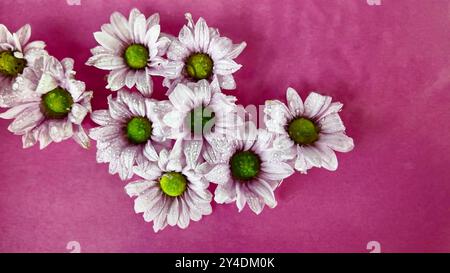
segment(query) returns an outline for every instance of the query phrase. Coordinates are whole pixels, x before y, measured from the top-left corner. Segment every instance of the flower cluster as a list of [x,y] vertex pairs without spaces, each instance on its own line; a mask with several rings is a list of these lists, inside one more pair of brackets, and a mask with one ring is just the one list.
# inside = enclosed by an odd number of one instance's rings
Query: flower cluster
[[27,24],[12,34],[5,26],[0,24],[0,107],[8,108],[8,110],[0,114],[0,118],[15,120],[9,125],[8,130],[17,135],[22,135],[23,148],[28,148],[39,142],[41,150],[53,142],[60,142],[71,137],[84,148],[89,148],[89,139],[82,126],[82,122],[91,109],[90,101],[93,95],[92,91],[85,91],[85,83],[75,79],[74,62],[71,58],[66,58],[60,61],[47,53],[44,42],[40,41],[29,42],[31,34],[31,27]]
[[[117,174],[124,181],[139,177],[125,186],[126,193],[134,199],[135,213],[142,213],[145,221],[152,222],[155,233],[168,225],[187,228],[191,220],[198,221],[204,216],[212,213],[211,202],[224,203],[235,203],[240,212],[247,205],[255,214],[260,214],[266,206],[273,209],[277,204],[274,192],[286,178],[298,171],[304,174],[313,167],[336,171],[338,163],[335,151],[347,152],[353,149],[353,140],[346,135],[344,126],[339,114],[343,105],[330,97],[311,92],[304,102],[294,89],[289,88],[286,95],[287,103],[271,99],[265,103],[263,125],[247,119],[249,113],[236,104],[236,97],[221,93],[223,89],[232,90],[237,87],[233,75],[242,66],[234,61],[246,47],[246,42],[235,44],[228,38],[220,35],[218,29],[209,27],[203,18],[193,21],[191,14],[186,14],[187,23],[181,29],[177,37],[161,32],[158,13],[147,17],[137,9],[132,9],[128,18],[117,12],[112,14],[109,22],[93,35],[99,45],[91,50],[92,55],[85,64],[109,71],[106,88],[117,92],[107,97],[108,109],[98,110],[91,113],[91,118],[98,126],[89,130],[89,137],[97,141],[97,163],[109,163],[109,174]],[[12,35],[4,26],[0,24],[0,106],[10,108],[0,116],[14,120],[9,127],[9,131],[23,136],[23,147],[29,147],[39,141],[42,149],[52,141],[57,142],[72,137],[84,147],[89,147],[89,140],[80,123],[91,111],[90,101],[93,92],[86,92],[84,83],[74,79],[73,60],[65,59],[60,62],[45,51],[43,42],[28,43],[31,28],[27,25]],[[153,77],[162,77],[168,100],[157,100],[151,98],[153,91]],[[209,189],[210,183],[217,184],[213,195]]]
[[[109,173],[118,175],[123,180],[129,180],[135,175],[141,178],[126,185],[125,190],[134,200],[136,213],[143,213],[144,221],[152,221],[155,233],[168,225],[186,228],[191,220],[196,221],[212,212],[211,205],[212,199],[219,204],[235,202],[240,212],[247,205],[254,213],[260,214],[265,206],[274,208],[277,204],[274,192],[284,180],[297,170],[303,173],[313,167],[323,167],[329,170],[337,170],[337,160],[334,151],[346,152],[353,148],[353,140],[345,135],[345,129],[338,114],[342,107],[341,103],[332,103],[330,97],[311,92],[304,104],[296,91],[288,88],[287,95],[288,106],[279,101],[267,101],[264,110],[264,128],[258,129],[254,122],[248,121],[241,114],[236,98],[222,93],[221,89],[236,89],[236,84],[232,74],[242,67],[234,61],[246,46],[245,42],[234,44],[229,38],[220,36],[218,29],[209,27],[203,18],[193,21],[191,14],[185,14],[187,22],[176,37],[161,32],[158,13],[147,17],[134,8],[128,18],[117,12],[111,15],[110,23],[102,26],[102,31],[93,34],[100,45],[91,50],[93,55],[86,64],[109,71],[107,88],[118,92],[116,97],[108,96],[109,109],[94,111],[91,116],[99,126],[90,130],[90,137],[97,141],[97,162],[109,163]],[[163,86],[167,88],[168,100],[158,101],[150,98],[153,91],[152,76],[163,76]],[[217,184],[214,195],[208,190],[210,182]],[[139,93],[123,89],[124,85],[130,89],[135,86]]]

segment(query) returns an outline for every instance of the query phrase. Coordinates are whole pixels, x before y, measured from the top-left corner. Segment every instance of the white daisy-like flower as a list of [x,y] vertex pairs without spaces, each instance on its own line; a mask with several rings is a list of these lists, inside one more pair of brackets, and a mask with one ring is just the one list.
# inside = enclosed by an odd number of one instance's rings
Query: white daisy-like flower
[[191,141],[199,142],[199,146],[203,146],[204,139],[208,143],[217,141],[217,138],[234,134],[236,126],[239,126],[237,113],[236,98],[233,96],[228,96],[222,93],[218,92],[218,85],[211,84],[206,80],[200,80],[199,82],[186,84],[179,83],[169,95],[169,100],[172,106],[172,110],[163,116],[163,122],[172,129],[169,138],[174,139],[182,139],[186,142]]
[[143,95],[148,97],[152,94],[153,86],[151,75],[161,75],[163,72],[161,65],[165,61],[162,57],[165,53],[170,43],[170,39],[160,33],[159,14],[155,13],[147,19],[137,8],[131,10],[128,20],[119,12],[114,12],[110,19],[111,23],[102,25],[100,32],[95,32],[94,36],[96,40],[100,45],[90,50],[93,55],[86,64],[105,70],[111,70],[108,76],[108,83],[107,87],[113,91],[117,91],[125,86],[129,88],[136,87]]
[[345,132],[345,127],[338,113],[344,105],[339,102],[332,102],[332,98],[328,96],[324,96],[313,92],[309,94],[304,103],[298,93],[293,88],[288,88],[286,95],[288,106],[281,102],[276,100],[267,101],[264,109],[265,115],[265,123],[268,130],[281,135],[285,139],[279,143],[278,147],[280,150],[289,151],[295,156],[295,169],[303,173],[313,167],[322,167],[328,170],[333,171],[337,169],[338,163],[335,151],[342,152],[350,152],[354,147],[353,139],[347,136]]
[[31,28],[29,24],[25,25],[16,32],[12,33],[2,24],[0,24],[0,107],[11,107],[21,102],[24,95],[24,90],[19,89],[16,80],[22,80],[22,75],[26,73],[26,71],[32,67],[35,61],[40,56],[48,53],[44,50],[46,44],[42,41],[35,41],[28,43],[31,36]]
[[127,194],[131,197],[137,197],[134,202],[134,208],[136,213],[143,213],[144,220],[147,222],[153,221],[153,228],[155,232],[164,229],[168,225],[173,226],[177,226],[183,229],[188,227],[190,220],[199,221],[203,215],[209,215],[212,211],[211,203],[212,194],[207,190],[209,183],[203,178],[201,168],[205,163],[199,164],[200,147],[197,145],[184,145],[185,149],[182,149],[181,141],[177,141],[170,152],[165,149],[161,150],[158,156],[152,160],[144,162],[134,168],[136,174],[144,179],[142,179],[128,184],[125,188]]
[[168,63],[164,65],[165,69],[165,75],[164,86],[169,88],[168,94],[173,90],[178,83],[194,82],[205,79],[211,82],[216,78],[221,88],[231,90],[237,88],[232,74],[241,68],[241,65],[236,63],[233,59],[240,55],[246,45],[245,41],[239,44],[234,44],[229,38],[220,36],[218,30],[214,28],[208,27],[204,19],[200,17],[195,25],[190,13],[186,13],[187,25],[184,25],[179,34],[178,39],[173,40],[167,52]]
[[170,105],[167,101],[159,102],[145,98],[139,93],[134,93],[123,90],[119,90],[115,99],[110,95],[108,99],[109,110],[96,110],[91,115],[91,119],[100,126],[90,130],[89,135],[91,138],[97,141],[97,163],[109,163],[109,171],[112,175],[118,173],[122,180],[130,179],[133,174],[133,168],[137,163],[141,163],[147,160],[156,158],[157,154],[155,148],[155,144],[164,142],[168,133],[167,129],[161,121],[161,116],[170,109]]
[[228,142],[228,145],[213,145],[204,152],[203,157],[209,165],[205,174],[205,178],[209,181],[218,184],[215,193],[214,200],[218,203],[226,203],[235,202],[240,212],[244,207],[246,203],[254,213],[259,214],[261,213],[265,205],[273,209],[277,204],[274,194],[274,191],[283,180],[293,174],[294,171],[284,158],[274,148],[274,143],[278,141],[276,135],[263,129],[257,130],[251,122],[246,134],[242,130],[239,137]]
[[85,148],[89,148],[89,139],[81,124],[85,117],[91,110],[90,101],[93,95],[93,91],[85,91],[85,83],[74,79],[75,72],[73,69],[74,61],[69,58],[63,59],[60,63],[55,57],[44,55],[37,59],[31,69],[24,70],[23,80],[19,84],[19,89],[26,93],[24,101],[5,112],[0,114],[0,118],[9,119],[16,119],[9,125],[8,130],[17,135],[22,135],[23,148],[27,148],[33,146],[38,140],[40,144],[42,150],[52,142],[60,142],[72,137],[79,144]]

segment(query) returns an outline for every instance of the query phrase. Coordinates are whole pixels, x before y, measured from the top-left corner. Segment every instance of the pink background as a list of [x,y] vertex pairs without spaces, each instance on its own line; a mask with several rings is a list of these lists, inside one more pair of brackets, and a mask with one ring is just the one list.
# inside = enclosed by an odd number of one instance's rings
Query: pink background
[[[365,0],[219,1],[107,1],[81,0],[81,6],[69,6],[65,0],[42,1],[4,0],[0,6],[0,21],[13,30],[28,22],[33,28],[32,38],[47,41],[49,52],[59,58],[70,57],[75,59],[78,78],[86,82],[89,89],[95,92],[94,109],[106,108],[105,72],[83,65],[90,55],[89,49],[96,45],[93,35],[115,10],[127,13],[134,6],[148,14],[160,12],[163,32],[176,34],[185,21],[183,13],[190,10],[194,17],[203,16],[211,26],[219,27],[222,34],[237,42],[245,40],[249,45],[237,61],[245,66],[236,74],[238,90],[225,93],[236,95],[241,104],[263,104],[266,99],[283,99],[288,85],[300,90],[304,97],[312,89],[330,95],[346,105],[341,115],[357,145],[352,153],[338,154],[339,168],[335,173],[316,168],[307,175],[294,174],[275,192],[279,203],[275,210],[266,209],[258,217],[246,209],[239,214],[235,205],[213,205],[213,214],[198,222],[192,222],[187,230],[168,228],[157,234],[152,233],[152,223],[145,223],[142,216],[134,213],[133,202],[122,189],[125,183],[107,173],[107,165],[95,163],[96,145],[86,152],[70,140],[62,144],[53,144],[42,152],[36,147],[22,151],[20,138],[7,132],[8,121],[0,120],[0,252],[66,252],[67,241],[79,241],[83,252],[366,252],[366,243],[373,240],[380,242],[382,252],[450,252],[450,65],[450,0],[382,0],[380,6],[369,6]],[[157,79],[155,95],[164,99],[164,91]]]

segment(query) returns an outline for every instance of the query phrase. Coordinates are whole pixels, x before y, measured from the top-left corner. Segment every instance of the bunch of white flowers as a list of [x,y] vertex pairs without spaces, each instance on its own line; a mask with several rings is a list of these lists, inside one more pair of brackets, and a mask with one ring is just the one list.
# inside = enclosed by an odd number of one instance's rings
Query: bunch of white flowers
[[[91,50],[92,56],[85,64],[109,71],[106,88],[118,93],[108,96],[108,109],[94,111],[90,117],[99,126],[90,130],[89,136],[97,142],[97,163],[109,163],[109,174],[118,174],[122,180],[130,180],[136,175],[139,179],[126,185],[125,190],[134,200],[136,213],[143,213],[144,221],[152,221],[155,233],[168,225],[186,228],[191,220],[196,221],[212,213],[211,202],[224,203],[235,202],[240,212],[247,204],[254,213],[260,214],[265,206],[274,208],[277,204],[274,192],[284,179],[292,175],[296,170],[302,173],[313,167],[336,170],[338,165],[335,151],[347,152],[353,149],[353,140],[345,134],[345,128],[338,114],[343,105],[330,97],[311,92],[304,102],[293,88],[287,90],[287,105],[279,101],[267,101],[264,108],[264,128],[257,128],[256,123],[246,119],[246,113],[236,103],[236,97],[223,94],[222,89],[235,90],[236,84],[233,75],[242,66],[234,61],[246,47],[246,42],[235,44],[228,38],[219,35],[219,29],[208,27],[203,17],[194,22],[190,13],[186,13],[187,24],[183,26],[177,37],[161,32],[158,13],[147,17],[137,9],[132,9],[128,18],[117,12],[112,14],[109,23],[103,25],[94,35],[99,45]],[[0,116],[4,118],[16,118],[8,129],[23,136],[24,147],[28,147],[39,141],[42,148],[52,141],[58,142],[71,136],[86,148],[89,143],[81,124],[86,114],[91,111],[89,102],[93,92],[84,92],[84,83],[73,79],[73,61],[69,59],[59,62],[45,52],[43,42],[28,43],[29,26],[11,35],[4,26],[0,26],[0,105],[11,108]],[[168,101],[151,99],[154,76],[164,77],[163,86],[167,88]],[[214,195],[208,189],[211,182],[217,184]],[[73,130],[73,123],[79,126]]]

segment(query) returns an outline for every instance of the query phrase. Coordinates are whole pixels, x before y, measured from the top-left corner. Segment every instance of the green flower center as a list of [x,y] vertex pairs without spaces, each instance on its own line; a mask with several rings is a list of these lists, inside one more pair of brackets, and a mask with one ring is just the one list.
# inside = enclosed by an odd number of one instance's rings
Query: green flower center
[[50,119],[61,119],[67,117],[69,113],[74,102],[72,97],[70,93],[66,90],[60,87],[58,87],[41,96],[41,111],[44,115],[46,117]]
[[199,107],[193,109],[187,117],[187,121],[190,127],[192,133],[200,133],[204,130],[206,125],[212,120],[211,125],[213,125],[214,121],[215,113],[211,111],[208,107],[199,106]]
[[124,57],[127,64],[130,68],[135,69],[141,69],[146,67],[148,62],[149,57],[149,53],[148,48],[142,45],[138,44],[133,44],[129,46],[128,46],[126,50],[125,49]]
[[140,144],[145,143],[150,139],[152,132],[152,123],[147,118],[143,117],[132,117],[128,122],[126,126],[126,135],[129,141],[134,144]]
[[294,142],[300,145],[308,145],[313,143],[318,140],[319,136],[319,128],[311,120],[304,118],[297,118],[292,120],[289,125],[287,130],[290,137]]
[[259,174],[261,165],[261,161],[258,155],[253,152],[249,151],[242,151],[236,153],[232,156],[230,161],[231,171],[233,177],[239,180],[245,181],[250,180],[254,178]]
[[185,191],[187,187],[187,181],[184,175],[178,172],[166,172],[160,179],[160,186],[163,192],[167,195],[171,197],[176,197],[182,195]]
[[196,53],[189,56],[186,62],[186,71],[189,76],[195,80],[198,80],[207,79],[212,75],[213,69],[213,62],[209,55],[202,53]]
[[0,74],[3,74],[4,76],[11,77],[15,77],[22,73],[27,64],[27,62],[25,59],[21,59],[14,56],[14,52],[12,51],[3,51],[1,52],[0,53]]

